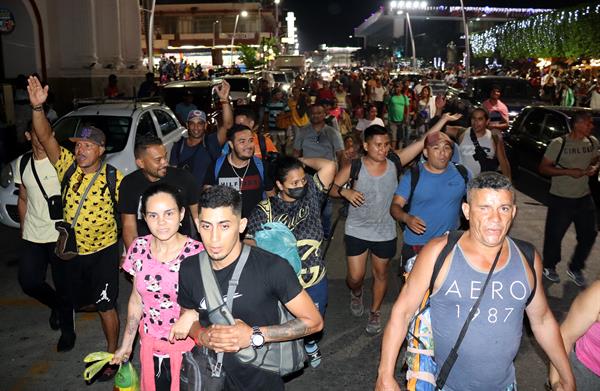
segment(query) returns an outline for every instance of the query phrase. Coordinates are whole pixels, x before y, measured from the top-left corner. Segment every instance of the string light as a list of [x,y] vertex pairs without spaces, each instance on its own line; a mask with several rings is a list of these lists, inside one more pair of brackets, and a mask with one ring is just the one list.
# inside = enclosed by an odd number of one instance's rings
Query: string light
[[572,58],[597,56],[600,51],[600,35],[597,27],[600,23],[600,4],[593,6],[589,5],[574,9],[550,12],[536,15],[523,20],[513,21],[499,25],[480,33],[472,34],[470,39],[473,55],[477,57],[491,57],[498,54],[502,57],[508,59],[519,59],[537,57],[545,58],[552,57]]

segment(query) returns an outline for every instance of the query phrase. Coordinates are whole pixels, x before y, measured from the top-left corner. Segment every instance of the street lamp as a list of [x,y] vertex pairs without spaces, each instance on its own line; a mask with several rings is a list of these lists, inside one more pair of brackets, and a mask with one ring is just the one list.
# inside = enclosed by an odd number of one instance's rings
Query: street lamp
[[281,0],[274,0],[275,10],[275,37],[278,43],[279,33],[279,5]]
[[468,77],[470,73],[470,53],[469,34],[469,30],[465,11],[464,6],[463,0],[460,0],[461,6],[462,16],[464,29],[465,39],[465,53],[466,55],[464,61],[465,71],[465,76]]
[[230,66],[233,66],[233,54],[235,38],[238,23],[239,19],[240,16],[244,17],[244,18],[248,16],[248,12],[244,10],[241,11],[241,12],[236,15],[234,26],[233,34],[232,34],[230,58]]
[[216,43],[216,32],[215,30],[216,24],[220,23],[220,20],[215,20],[212,25],[213,29],[213,42],[212,44],[213,48],[215,47]]
[[396,11],[397,15],[405,14],[408,28],[411,40],[412,54],[412,64],[414,69],[418,68],[417,67],[416,53],[414,37],[409,13],[409,10],[425,10],[428,5],[426,1],[390,1],[390,11]]

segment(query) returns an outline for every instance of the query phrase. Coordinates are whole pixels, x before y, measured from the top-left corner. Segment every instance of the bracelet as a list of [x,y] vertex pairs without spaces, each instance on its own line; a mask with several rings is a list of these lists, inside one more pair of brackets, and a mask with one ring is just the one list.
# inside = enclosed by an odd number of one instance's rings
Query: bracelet
[[35,106],[31,105],[32,110],[35,111],[41,112],[44,111],[43,106],[44,105],[39,105]]
[[220,103],[223,104],[228,104],[230,103],[229,100],[220,100]]
[[199,331],[198,332],[196,337],[194,338],[193,339],[196,345],[198,346],[202,346],[201,344],[200,335],[204,328],[200,327]]

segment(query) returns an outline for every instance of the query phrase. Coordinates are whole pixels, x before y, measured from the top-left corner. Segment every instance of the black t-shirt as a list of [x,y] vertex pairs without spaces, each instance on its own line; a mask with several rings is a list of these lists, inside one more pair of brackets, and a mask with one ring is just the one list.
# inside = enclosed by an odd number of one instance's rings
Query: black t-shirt
[[218,140],[217,133],[211,133],[204,137],[203,142],[193,147],[188,146],[186,140],[182,138],[179,142],[175,143],[172,148],[169,163],[174,166],[190,171],[200,186],[205,185],[205,176],[210,165],[220,156],[221,150],[221,146]]
[[196,229],[191,226],[192,222],[190,212],[188,206],[198,204],[199,198],[200,188],[192,174],[185,170],[172,167],[167,167],[167,174],[156,182],[152,182],[148,180],[141,169],[135,171],[124,177],[120,185],[119,191],[118,210],[120,213],[136,215],[137,223],[138,236],[144,236],[150,233],[141,213],[141,198],[145,190],[152,184],[164,183],[172,186],[178,190],[182,198],[182,202],[186,207],[186,216],[182,222],[182,226],[180,232],[189,236],[197,238]]
[[261,176],[255,162],[254,158],[250,159],[249,166],[242,168],[233,168],[229,162],[229,158],[225,158],[218,174],[216,179],[214,173],[215,165],[213,164],[206,175],[205,184],[210,185],[223,185],[232,187],[241,193],[242,203],[242,217],[248,217],[257,204],[265,198],[265,191],[271,191],[273,188],[272,180],[266,171],[267,167],[263,164],[264,176],[264,180]]
[[[232,305],[232,314],[235,319],[241,319],[250,326],[266,326],[279,324],[278,302],[287,303],[301,293],[302,289],[292,268],[283,258],[252,246],[248,259],[241,276]],[[243,364],[231,353],[225,353],[223,363],[226,374],[226,390],[284,390],[282,378],[277,374],[263,370],[247,364]],[[194,256],[186,259],[180,264],[178,302],[182,308],[198,310],[200,317],[200,323],[204,328],[210,325],[206,309],[205,296],[199,266],[198,257]],[[237,264],[237,260],[222,270],[213,270],[225,302],[229,281]]]
[[298,243],[299,254],[302,261],[301,283],[305,289],[316,284],[325,276],[326,269],[321,250],[324,235],[321,220],[322,205],[327,197],[327,190],[323,186],[317,174],[313,176],[306,176],[308,188],[307,193],[304,198],[291,202],[286,202],[278,196],[271,197],[267,200],[261,201],[250,215],[247,228],[246,238],[254,239],[256,232],[262,230],[262,224],[269,222],[280,222],[286,225],[293,233]]

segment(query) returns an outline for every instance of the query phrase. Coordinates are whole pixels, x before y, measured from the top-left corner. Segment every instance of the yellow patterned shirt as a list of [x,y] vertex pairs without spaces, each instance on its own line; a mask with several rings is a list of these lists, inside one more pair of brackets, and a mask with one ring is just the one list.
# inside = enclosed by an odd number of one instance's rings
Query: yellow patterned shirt
[[[77,246],[79,254],[83,255],[95,253],[117,242],[117,228],[113,210],[115,206],[112,201],[106,178],[106,169],[104,165],[103,171],[97,178],[90,189],[86,198],[75,226]],[[64,205],[64,220],[68,223],[72,222],[83,194],[96,173],[83,174],[83,179],[77,190],[73,191],[83,172],[78,165],[75,172],[71,177],[66,192],[66,205]],[[74,155],[66,149],[61,147],[60,159],[54,165],[58,173],[58,177],[61,182],[68,169],[75,160]],[[123,175],[117,170],[117,183],[115,197],[118,201],[118,189]]]

